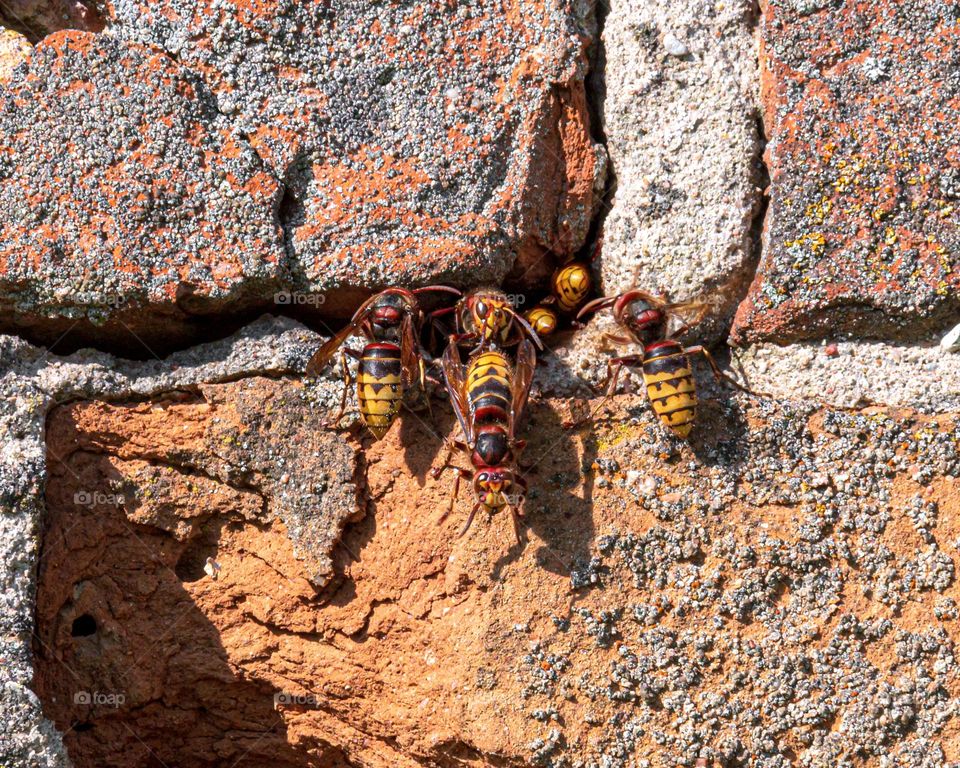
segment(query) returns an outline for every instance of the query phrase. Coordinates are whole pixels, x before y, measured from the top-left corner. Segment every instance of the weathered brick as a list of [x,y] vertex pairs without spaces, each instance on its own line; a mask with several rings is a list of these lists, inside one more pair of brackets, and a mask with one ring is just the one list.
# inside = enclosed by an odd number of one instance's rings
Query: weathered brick
[[532,263],[549,250],[567,256],[583,245],[597,198],[594,187],[603,169],[600,150],[592,143],[583,85],[593,14],[570,0],[481,1],[470,3],[390,3],[269,0],[255,3],[223,3],[205,0],[111,0],[109,18],[115,34],[159,46],[202,75],[224,112],[242,127],[269,167],[289,185],[281,215],[295,272],[305,289],[327,291],[444,279],[462,283],[502,279],[517,259]]
[[161,337],[194,314],[206,314],[257,301],[263,286],[279,277],[284,257],[282,233],[273,216],[282,188],[247,142],[232,129],[194,74],[155,49],[88,32],[66,31],[52,34],[34,49],[28,65],[18,67],[8,87],[0,91],[0,307],[5,325],[43,323],[47,317],[59,318],[47,326],[53,333],[80,320],[96,324],[126,324],[147,335]]
[[829,336],[917,339],[935,329],[960,307],[960,236],[957,207],[960,196],[960,159],[956,139],[960,105],[960,5],[954,0],[917,0],[870,2],[803,0],[770,0],[764,9],[762,29],[762,78],[772,185],[763,259],[747,299],[740,305],[732,333],[734,342],[784,341]]
[[156,350],[188,335],[196,318],[274,309],[274,292],[323,295],[322,316],[347,317],[371,290],[399,284],[500,282],[512,269],[521,285],[531,285],[583,245],[602,191],[606,154],[591,138],[584,82],[595,25],[591,6],[569,0],[429,4],[266,0],[254,3],[174,0],[112,0],[100,6],[109,33],[59,32],[39,45],[33,61],[0,100],[0,328],[28,330],[34,340],[50,343],[70,328],[87,343],[120,345],[133,330]]

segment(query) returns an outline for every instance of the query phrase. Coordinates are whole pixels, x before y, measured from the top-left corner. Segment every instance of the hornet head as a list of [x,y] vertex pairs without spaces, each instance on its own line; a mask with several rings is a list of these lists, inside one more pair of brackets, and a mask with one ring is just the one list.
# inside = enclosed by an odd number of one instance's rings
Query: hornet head
[[477,500],[489,511],[493,512],[508,506],[515,508],[519,506],[525,487],[523,483],[511,468],[504,465],[484,468],[478,470],[474,479],[474,488]]
[[460,318],[464,332],[478,335],[484,343],[505,341],[509,333],[515,313],[511,304],[505,294],[495,290],[481,289],[467,296],[464,300]]

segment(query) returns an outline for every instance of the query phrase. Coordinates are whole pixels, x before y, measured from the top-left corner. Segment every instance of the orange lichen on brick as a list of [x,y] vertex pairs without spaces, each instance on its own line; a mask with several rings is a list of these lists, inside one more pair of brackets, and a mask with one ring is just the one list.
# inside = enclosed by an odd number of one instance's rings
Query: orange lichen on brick
[[[8,281],[38,279],[49,274],[53,284],[69,284],[93,306],[124,304],[131,293],[162,304],[176,302],[178,284],[186,281],[198,295],[228,293],[245,279],[244,249],[257,250],[259,264],[280,263],[280,239],[269,212],[280,188],[253,153],[223,122],[195,117],[210,110],[194,108],[199,94],[185,71],[170,58],[146,47],[75,31],[54,34],[38,46],[31,64],[47,84],[39,93],[31,87],[35,72],[29,72],[0,96],[29,118],[23,128],[0,137],[0,154],[19,158],[14,172],[0,179],[0,201],[26,200],[38,221],[0,221],[0,233],[7,248],[0,248],[0,272]],[[222,179],[233,191],[215,205],[204,197]],[[253,214],[241,222],[234,215],[240,209],[263,212],[259,226]],[[89,66],[97,67],[98,79],[88,78]],[[98,113],[102,108],[110,113],[109,121]],[[206,283],[197,277],[205,272],[211,276]],[[73,294],[62,291],[50,300]]]
[[[909,699],[918,719],[946,723],[928,737],[931,752],[956,756],[951,698],[956,696],[956,664],[948,650],[960,641],[953,553],[930,544],[960,537],[960,481],[951,476],[922,477],[924,468],[951,465],[957,445],[958,416],[882,408],[843,411],[738,400],[739,422],[730,421],[730,403],[705,398],[690,445],[636,449],[657,439],[659,427],[643,397],[617,396],[589,429],[566,430],[557,417],[571,405],[559,400],[532,402],[528,454],[539,462],[534,495],[524,500],[526,543],[516,546],[506,513],[478,516],[467,536],[456,536],[471,505],[461,498],[445,518],[452,478],[431,479],[428,469],[442,462],[442,440],[411,414],[360,458],[352,437],[330,431],[300,382],[256,377],[132,403],[75,402],[53,409],[47,420],[48,469],[36,605],[34,690],[63,736],[76,768],[124,765],[136,748],[171,766],[242,761],[274,767],[458,765],[531,765],[548,729],[557,733],[557,756],[616,764],[603,758],[682,762],[682,739],[699,732],[711,753],[727,732],[768,734],[739,743],[739,758],[816,755],[819,741],[836,738],[838,760],[859,768],[874,766],[868,747],[883,738],[885,753],[917,757],[910,719],[893,732],[877,716],[899,706],[889,693],[902,681],[926,680],[925,693]],[[698,696],[719,702],[714,723],[694,732],[686,710],[665,705],[646,688],[684,680]],[[107,687],[127,695],[118,708],[79,705],[72,693]],[[794,709],[821,714],[784,720],[773,705],[787,685]],[[923,552],[938,554],[942,581],[921,581]],[[319,518],[332,534],[316,542],[298,537],[298,528]],[[298,508],[290,505],[313,478],[324,477],[324,490]],[[101,490],[99,504],[77,501],[91,489]],[[910,511],[924,512],[930,502],[930,520],[920,526]],[[363,483],[363,498],[345,492],[350,482]],[[95,632],[74,633],[74,622],[83,618]],[[856,720],[859,728],[836,731],[835,722]],[[316,561],[331,557],[318,584]],[[336,476],[331,455],[347,468]]]
[[[901,7],[892,22],[893,3],[848,4],[810,15],[800,14],[785,0],[770,0],[765,7],[762,51],[763,95],[770,142],[767,153],[772,185],[765,254],[750,292],[737,313],[731,337],[738,342],[769,340],[780,342],[838,332],[919,336],[931,331],[960,304],[941,287],[960,277],[960,264],[930,259],[923,242],[927,235],[960,249],[960,231],[950,213],[950,180],[960,173],[960,157],[948,139],[957,121],[960,102],[956,79],[947,72],[960,32],[923,3]],[[794,260],[788,249],[805,240],[811,225],[828,234],[826,245],[801,265]]]

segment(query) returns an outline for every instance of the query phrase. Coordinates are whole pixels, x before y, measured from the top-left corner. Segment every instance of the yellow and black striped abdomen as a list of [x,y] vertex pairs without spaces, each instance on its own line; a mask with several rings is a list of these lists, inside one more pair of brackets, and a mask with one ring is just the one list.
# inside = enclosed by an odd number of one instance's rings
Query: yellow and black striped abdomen
[[372,343],[365,346],[360,362],[357,379],[357,391],[360,410],[364,422],[377,439],[381,439],[389,429],[398,414],[402,401],[402,378],[401,351],[398,345],[390,343]]
[[555,332],[558,324],[558,317],[555,311],[551,308],[542,304],[536,306],[525,313],[524,317],[539,336],[549,336]]
[[475,423],[482,423],[494,421],[504,423],[508,420],[512,400],[511,385],[512,372],[507,358],[500,351],[490,350],[478,354],[470,361],[466,379],[466,394]]
[[592,279],[589,266],[579,262],[573,262],[563,267],[557,271],[553,278],[553,291],[558,305],[562,311],[568,314],[573,313],[589,294],[592,286]]
[[655,412],[663,424],[679,437],[686,440],[692,429],[696,413],[697,399],[695,384],[690,361],[678,342],[668,340],[648,347],[644,355],[643,368],[643,376],[649,398]]

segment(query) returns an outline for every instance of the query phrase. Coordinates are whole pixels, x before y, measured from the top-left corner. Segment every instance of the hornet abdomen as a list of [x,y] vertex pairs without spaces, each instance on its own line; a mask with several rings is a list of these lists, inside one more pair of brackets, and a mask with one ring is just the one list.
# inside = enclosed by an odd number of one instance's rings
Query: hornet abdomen
[[506,424],[512,401],[511,384],[511,367],[505,355],[495,349],[477,354],[471,361],[468,368],[465,385],[468,403],[474,422],[478,424],[496,422]]
[[644,355],[642,372],[648,395],[654,410],[661,422],[680,438],[686,439],[692,430],[697,408],[697,398],[691,363],[681,344],[672,340],[666,340],[647,347]]
[[592,287],[592,279],[589,266],[579,262],[573,262],[559,269],[553,278],[553,291],[560,309],[567,314],[572,314],[587,297]]
[[551,335],[556,331],[559,321],[557,314],[552,308],[541,304],[526,312],[524,316],[536,333],[541,337]]
[[357,392],[361,415],[366,425],[378,440],[386,434],[398,414],[402,401],[403,390],[402,381],[401,349],[399,345],[387,342],[367,344],[362,351],[357,378]]

